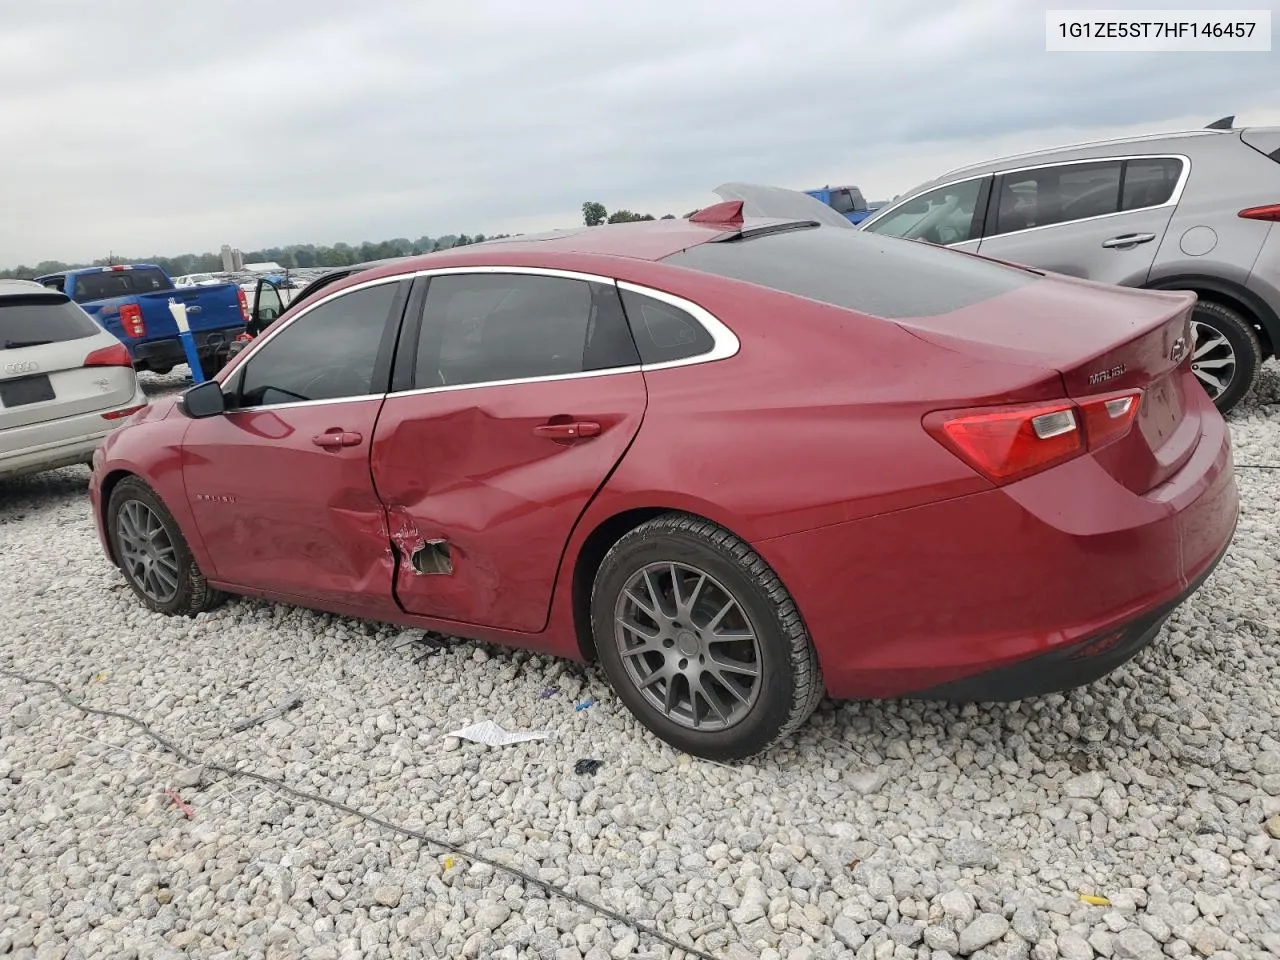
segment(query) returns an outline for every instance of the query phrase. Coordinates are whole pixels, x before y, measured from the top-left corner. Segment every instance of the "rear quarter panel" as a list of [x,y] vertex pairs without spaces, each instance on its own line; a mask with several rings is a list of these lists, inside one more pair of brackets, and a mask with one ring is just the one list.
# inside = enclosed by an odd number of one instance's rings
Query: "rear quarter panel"
[[1205,274],[1245,286],[1259,256],[1272,224],[1238,217],[1238,212],[1249,207],[1280,202],[1280,165],[1241,142],[1238,136],[1215,138],[1188,151],[1192,166],[1190,176],[1156,256],[1148,281],[1153,283],[1186,274]]
[[920,420],[930,410],[983,398],[1036,399],[1062,392],[1061,379],[1033,367],[978,360],[924,342],[891,322],[672,267],[664,288],[704,307],[736,331],[741,344],[738,354],[724,360],[646,372],[650,403],[639,435],[585,518],[588,522],[632,507],[668,506],[700,513],[752,541],[987,489],[990,485],[925,433]]

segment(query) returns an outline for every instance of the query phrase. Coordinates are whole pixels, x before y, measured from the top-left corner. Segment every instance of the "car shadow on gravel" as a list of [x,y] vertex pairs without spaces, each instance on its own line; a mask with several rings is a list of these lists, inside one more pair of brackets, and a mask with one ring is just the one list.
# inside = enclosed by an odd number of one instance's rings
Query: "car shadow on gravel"
[[33,475],[0,479],[0,524],[21,522],[28,513],[67,499],[86,495],[90,473],[88,466],[72,466]]

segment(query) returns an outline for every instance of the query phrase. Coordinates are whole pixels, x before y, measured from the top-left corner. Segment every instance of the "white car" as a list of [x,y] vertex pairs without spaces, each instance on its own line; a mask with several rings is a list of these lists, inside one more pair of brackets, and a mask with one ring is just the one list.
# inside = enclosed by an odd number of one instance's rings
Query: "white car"
[[31,281],[0,280],[0,479],[75,464],[90,464],[94,450],[112,429],[148,402],[138,383],[130,355],[124,345],[65,295]]

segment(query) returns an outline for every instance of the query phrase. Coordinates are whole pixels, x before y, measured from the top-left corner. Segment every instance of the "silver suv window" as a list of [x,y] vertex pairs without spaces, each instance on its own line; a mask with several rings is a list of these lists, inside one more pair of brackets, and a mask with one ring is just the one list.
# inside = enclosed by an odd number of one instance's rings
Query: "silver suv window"
[[1006,175],[1001,179],[994,228],[987,233],[993,235],[1118,212],[1122,161],[1051,166]]
[[907,239],[918,239],[942,245],[959,243],[978,238],[982,219],[982,211],[978,209],[979,200],[985,196],[983,189],[986,178],[980,177],[935,189],[908,202],[868,228],[869,232]]

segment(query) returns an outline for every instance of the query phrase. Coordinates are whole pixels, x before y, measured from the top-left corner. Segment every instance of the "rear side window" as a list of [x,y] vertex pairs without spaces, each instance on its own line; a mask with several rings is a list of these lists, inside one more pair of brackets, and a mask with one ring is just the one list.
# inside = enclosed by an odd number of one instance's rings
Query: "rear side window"
[[1003,176],[1001,180],[995,230],[990,234],[997,234],[1072,221],[1117,212],[1119,208],[1122,160],[1091,163],[1075,163],[1042,168]]
[[1172,196],[1182,171],[1182,161],[1176,158],[1136,158],[1126,162],[1124,176],[1121,209],[1126,211],[1158,206],[1167,202]]
[[414,386],[418,388],[486,383],[559,376],[637,364],[637,355],[614,287],[576,279],[518,274],[476,274],[439,275],[430,280],[416,354]]
[[[987,261],[929,244],[885,238],[864,231],[819,227],[760,236],[744,240],[701,244],[665,258],[663,262],[747,282],[872,315],[894,319],[944,314],[1008,293],[1035,281],[1038,273]],[[777,317],[777,324],[785,326],[786,317]]]
[[164,274],[156,268],[99,272],[80,275],[75,278],[74,295],[77,302],[84,302],[128,296],[172,289]]
[[689,313],[661,300],[622,288],[621,297],[641,361],[646,365],[687,359],[710,352],[714,347],[714,340],[710,333]]
[[102,329],[81,310],[62,295],[37,293],[29,296],[7,297],[0,299],[0,349],[11,349],[69,341],[97,335]]

